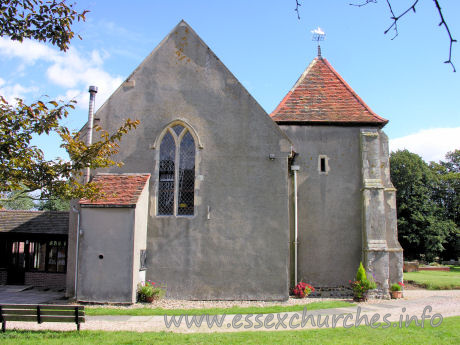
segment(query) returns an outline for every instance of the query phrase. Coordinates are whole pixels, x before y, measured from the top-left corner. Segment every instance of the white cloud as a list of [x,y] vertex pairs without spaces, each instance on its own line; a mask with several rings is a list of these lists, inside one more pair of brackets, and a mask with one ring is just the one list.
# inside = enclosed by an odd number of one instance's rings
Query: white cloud
[[0,54],[12,58],[20,58],[25,62],[31,64],[35,63],[37,60],[42,59],[49,61],[54,57],[60,53],[58,51],[38,42],[30,40],[25,40],[21,43],[22,42],[15,41],[5,38],[0,37]]
[[73,100],[77,101],[77,104],[81,106],[84,104],[88,104],[89,99],[85,98],[86,94],[84,91],[77,89],[68,89],[65,94],[57,97],[59,100],[68,101]]
[[103,71],[95,69],[90,69],[83,73],[80,82],[86,85],[84,89],[76,89],[76,88],[67,90],[65,94],[58,97],[58,98],[66,101],[73,100],[77,100],[77,106],[84,109],[88,109],[89,97],[88,89],[90,85],[94,85],[98,87],[98,92],[96,98],[96,109],[105,102],[105,101],[116,89],[124,80],[120,77],[113,77]]
[[325,34],[323,30],[318,26],[318,28],[313,30],[311,30],[311,33],[320,35],[324,35]]
[[[52,83],[65,89],[65,93],[58,98],[66,100],[73,99],[77,100],[79,108],[87,108],[88,104],[88,87],[93,84],[99,88],[99,92],[97,98],[97,104],[102,104],[121,83],[124,79],[118,75],[112,75],[103,69],[104,60],[108,58],[108,52],[102,51],[94,50],[86,54],[80,52],[77,48],[72,47],[65,53],[41,43],[26,40],[22,43],[3,38],[0,38],[0,54],[9,58],[19,59],[22,64],[30,65],[35,63],[39,60],[49,62],[46,72],[46,76]],[[30,89],[16,85],[16,89],[1,87],[4,89],[3,94],[14,95],[22,95]]]
[[18,84],[19,83],[11,84],[7,83],[4,79],[0,78],[0,95],[2,95],[7,101],[11,103],[15,103],[15,99],[18,98],[25,98],[25,97],[27,93],[36,92],[38,91],[38,88],[34,86],[30,87],[28,87]]
[[389,145],[391,151],[401,150],[406,149],[421,156],[426,162],[444,160],[445,155],[446,153],[455,149],[460,149],[460,127],[454,128],[439,128],[422,130],[416,133],[399,138],[391,139]]

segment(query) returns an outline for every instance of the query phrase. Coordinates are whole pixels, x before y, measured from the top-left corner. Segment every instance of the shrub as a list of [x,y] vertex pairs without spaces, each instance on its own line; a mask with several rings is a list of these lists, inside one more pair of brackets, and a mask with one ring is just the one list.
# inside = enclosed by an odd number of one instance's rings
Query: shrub
[[366,298],[365,294],[369,290],[376,288],[376,284],[373,278],[374,277],[368,278],[362,262],[360,262],[359,268],[358,268],[355,281],[349,281],[354,295],[354,299],[357,300]]
[[362,263],[361,261],[356,275],[356,281],[360,281],[363,282],[367,280],[367,276],[364,268]]
[[392,284],[390,288],[391,291],[401,291],[404,286],[405,285],[401,282],[397,282],[399,283]]
[[355,301],[357,299],[362,299],[366,296],[363,295],[368,291],[367,285],[364,282],[360,281],[350,281],[350,284],[352,288]]
[[304,298],[311,294],[311,293],[315,291],[315,288],[311,285],[303,282],[299,282],[294,288],[292,292],[298,298]]
[[155,282],[151,282],[150,280],[147,281],[142,283],[142,282],[138,284],[137,293],[137,298],[138,302],[150,302],[154,300],[163,298],[165,295],[165,290],[163,287],[159,286],[155,286],[156,284]]

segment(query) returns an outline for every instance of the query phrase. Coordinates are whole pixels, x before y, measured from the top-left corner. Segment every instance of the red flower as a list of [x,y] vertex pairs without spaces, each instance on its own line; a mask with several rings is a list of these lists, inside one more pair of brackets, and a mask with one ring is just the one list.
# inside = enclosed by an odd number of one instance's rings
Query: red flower
[[292,292],[296,297],[301,298],[307,297],[310,293],[314,292],[315,290],[313,286],[304,282],[300,282],[293,288]]

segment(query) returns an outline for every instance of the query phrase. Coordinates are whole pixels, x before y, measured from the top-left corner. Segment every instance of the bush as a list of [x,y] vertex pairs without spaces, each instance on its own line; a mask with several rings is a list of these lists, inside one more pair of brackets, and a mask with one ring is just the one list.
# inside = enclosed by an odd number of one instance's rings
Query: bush
[[138,302],[152,302],[153,300],[160,299],[164,297],[166,292],[164,288],[160,286],[155,286],[156,284],[155,282],[151,282],[149,279],[147,282],[141,283],[138,284],[137,293],[137,298]]
[[303,282],[299,282],[294,288],[292,292],[298,298],[304,298],[311,294],[311,293],[315,291],[315,288],[311,285]]
[[357,272],[355,281],[349,281],[354,295],[354,299],[357,300],[365,299],[366,297],[365,295],[368,290],[376,289],[376,284],[373,278],[374,277],[368,278],[365,270],[361,261]]
[[367,276],[364,268],[362,263],[361,261],[356,275],[356,281],[360,281],[363,282],[367,280]]
[[399,283],[392,284],[390,288],[391,291],[401,291],[404,285],[402,282],[397,282]]

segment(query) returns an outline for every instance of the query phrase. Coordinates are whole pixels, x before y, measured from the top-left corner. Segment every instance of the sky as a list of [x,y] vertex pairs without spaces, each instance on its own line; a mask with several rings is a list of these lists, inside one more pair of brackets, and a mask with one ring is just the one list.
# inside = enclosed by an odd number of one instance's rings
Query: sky
[[[96,100],[96,110],[176,25],[183,19],[190,25],[268,113],[272,112],[317,54],[316,42],[312,41],[312,30],[321,27],[326,35],[322,47],[322,54],[374,112],[390,121],[384,129],[390,139],[390,150],[407,149],[420,155],[427,161],[443,160],[446,152],[460,148],[460,48],[458,43],[453,46],[452,59],[459,72],[453,73],[451,65],[445,64],[449,53],[449,38],[444,28],[439,26],[440,18],[432,0],[420,0],[415,13],[410,12],[398,22],[399,35],[395,38],[392,29],[386,36],[384,32],[392,23],[386,1],[382,0],[360,7],[348,5],[354,0],[300,0],[300,21],[295,11],[295,0],[234,0],[230,1],[204,0],[135,0],[122,2],[102,0],[76,0],[76,9],[89,11],[86,22],[75,24],[72,29],[83,39],[73,39],[69,50],[65,53],[50,45],[33,41],[15,42],[0,36],[0,94],[10,101],[20,96],[30,103],[38,99],[78,100],[77,108],[62,122],[71,129],[79,130],[87,120],[89,84],[99,88]],[[460,40],[460,0],[439,0],[454,39]],[[67,158],[57,136],[44,136],[34,139],[34,143],[42,149],[48,159]],[[412,0],[392,0],[392,6],[397,15],[413,4]]]

